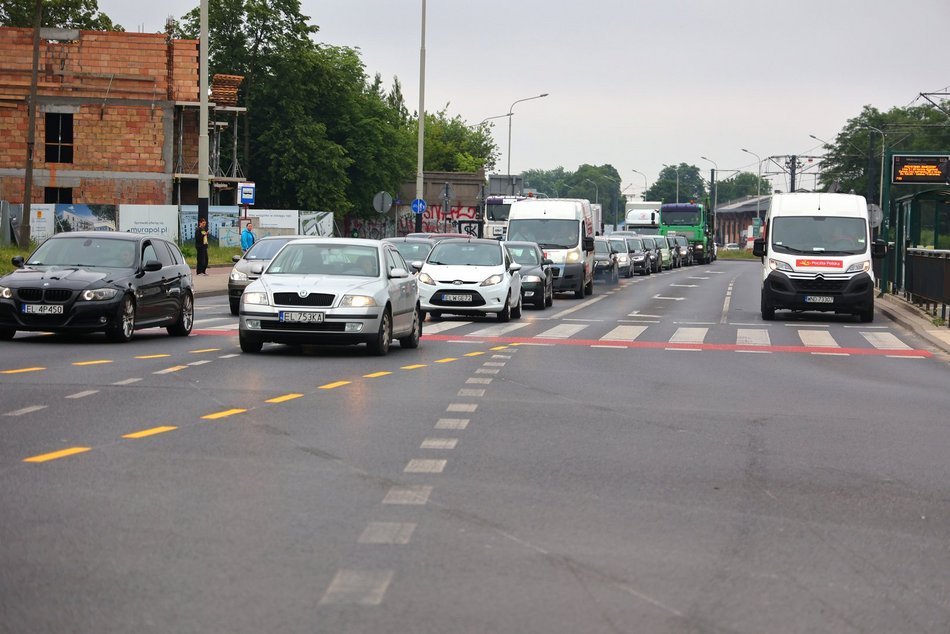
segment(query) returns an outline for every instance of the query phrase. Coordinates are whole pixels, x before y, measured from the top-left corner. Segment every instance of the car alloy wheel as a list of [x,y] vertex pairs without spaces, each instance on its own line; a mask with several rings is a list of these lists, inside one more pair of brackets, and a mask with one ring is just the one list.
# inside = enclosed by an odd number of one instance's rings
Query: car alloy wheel
[[130,341],[134,332],[135,322],[135,304],[133,298],[129,295],[125,295],[120,305],[120,307],[113,324],[109,326],[106,332],[108,338],[115,342],[124,343]]

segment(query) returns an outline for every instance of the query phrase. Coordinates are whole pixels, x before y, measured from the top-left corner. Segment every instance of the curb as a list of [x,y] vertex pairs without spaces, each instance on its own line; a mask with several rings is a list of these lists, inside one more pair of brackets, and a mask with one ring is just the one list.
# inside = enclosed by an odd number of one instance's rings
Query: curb
[[939,328],[933,324],[929,315],[908,302],[890,294],[876,298],[876,306],[886,317],[918,335],[936,348],[950,355],[950,335],[946,340],[934,335],[931,331],[950,330],[945,328]]

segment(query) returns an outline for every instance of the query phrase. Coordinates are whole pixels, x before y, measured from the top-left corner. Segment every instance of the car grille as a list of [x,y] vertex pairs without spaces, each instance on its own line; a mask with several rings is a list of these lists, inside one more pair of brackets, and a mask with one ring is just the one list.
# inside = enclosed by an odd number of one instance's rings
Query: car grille
[[306,297],[301,297],[296,293],[283,293],[274,293],[274,301],[276,305],[289,306],[324,307],[331,307],[335,296],[331,294],[314,293],[310,294]]
[[318,332],[343,332],[347,323],[342,321],[338,322],[306,323],[282,322],[275,320],[261,320],[261,329],[266,330],[293,331]]
[[849,280],[832,280],[821,278],[814,279],[794,279],[793,283],[796,291],[803,293],[839,293],[844,290]]
[[73,295],[73,291],[65,289],[22,288],[17,290],[17,296],[21,301],[32,303],[44,301],[55,303],[63,303],[69,301]]

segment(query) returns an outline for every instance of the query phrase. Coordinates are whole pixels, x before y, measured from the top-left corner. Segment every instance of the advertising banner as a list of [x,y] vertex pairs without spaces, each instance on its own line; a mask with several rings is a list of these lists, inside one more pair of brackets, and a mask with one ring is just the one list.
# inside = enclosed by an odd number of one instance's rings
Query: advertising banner
[[119,206],[119,231],[136,233],[148,235],[155,235],[177,242],[179,234],[179,220],[178,207],[174,205],[148,205],[124,204]]

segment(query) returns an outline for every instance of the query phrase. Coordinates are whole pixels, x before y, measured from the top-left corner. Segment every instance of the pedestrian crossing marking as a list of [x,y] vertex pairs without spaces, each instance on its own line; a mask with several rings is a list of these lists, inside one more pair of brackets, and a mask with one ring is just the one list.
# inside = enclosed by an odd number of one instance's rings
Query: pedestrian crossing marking
[[891,333],[881,332],[861,332],[861,335],[872,345],[877,349],[894,350],[909,350],[912,349],[901,341]]
[[635,341],[643,332],[647,330],[647,326],[617,326],[600,339],[603,341]]
[[798,330],[798,336],[804,345],[810,347],[830,347],[835,348],[840,347],[833,337],[830,332],[826,331],[802,330]]
[[589,327],[585,324],[561,324],[545,331],[539,334],[537,338],[568,338]]
[[736,341],[737,345],[762,346],[771,346],[770,337],[768,331],[764,329],[738,329]]
[[676,330],[673,336],[669,339],[669,343],[679,343],[690,344],[703,343],[709,328],[697,328],[681,327]]

